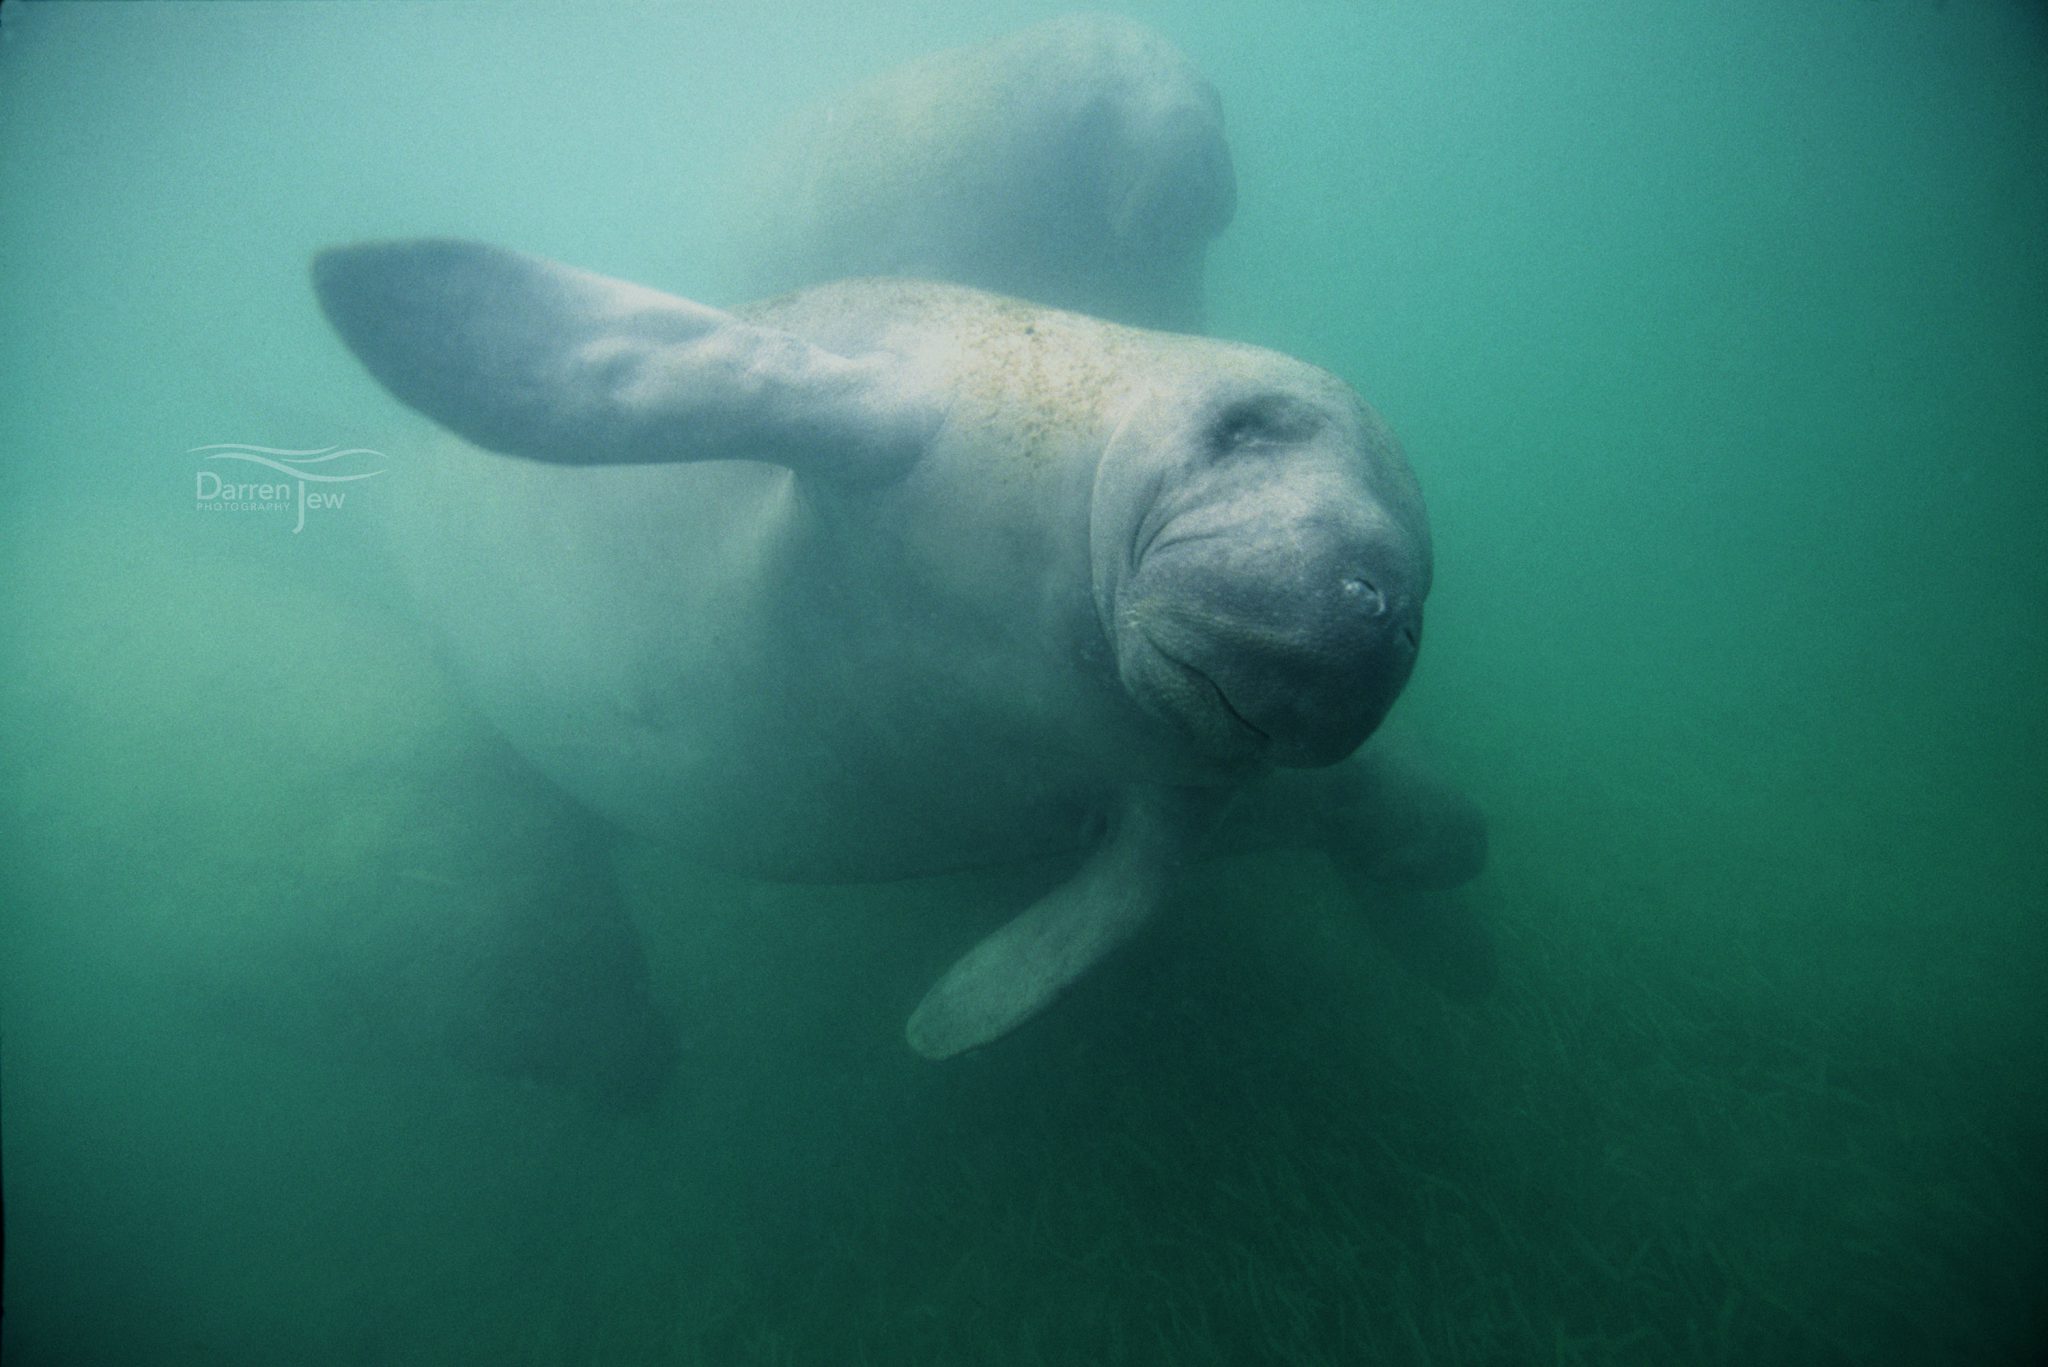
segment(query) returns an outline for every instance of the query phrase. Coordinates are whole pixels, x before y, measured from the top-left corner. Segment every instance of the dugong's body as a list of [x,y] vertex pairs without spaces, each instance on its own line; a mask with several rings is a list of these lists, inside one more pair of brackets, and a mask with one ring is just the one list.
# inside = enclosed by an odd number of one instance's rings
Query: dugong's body
[[1228,224],[1235,209],[1235,178],[1216,92],[1174,44],[1141,24],[1107,14],[1054,19],[989,43],[926,55],[801,113],[783,127],[760,156],[737,227],[743,293],[761,295],[848,277],[887,275],[950,281],[1143,326],[1193,331],[1201,326],[1203,265],[1208,242]]
[[912,1017],[911,1042],[934,1056],[984,1043],[1030,1015],[1145,920],[1233,800],[1263,808],[1308,844],[1371,844],[1343,815],[1370,786],[1352,758],[1409,677],[1430,571],[1427,525],[1413,478],[1385,426],[1334,376],[1259,349],[1126,328],[956,287],[888,280],[845,281],[732,314],[473,243],[411,242],[336,249],[315,267],[324,306],[344,338],[391,391],[462,436],[422,462],[432,474],[407,497],[402,550],[418,597],[468,692],[530,762],[608,820],[737,870],[779,879],[876,880],[1071,850],[1085,855],[1076,875],[957,964]]

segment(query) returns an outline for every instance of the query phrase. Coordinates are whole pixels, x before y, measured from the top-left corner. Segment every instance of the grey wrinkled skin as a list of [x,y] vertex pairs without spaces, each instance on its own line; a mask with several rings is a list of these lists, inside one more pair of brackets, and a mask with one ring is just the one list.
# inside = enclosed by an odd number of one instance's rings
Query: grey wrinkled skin
[[797,114],[758,153],[732,235],[742,294],[756,296],[857,276],[896,276],[958,283],[1140,326],[1182,331],[1201,330],[1205,250],[1235,213],[1236,181],[1217,93],[1173,43],[1145,26],[1111,15],[1073,15],[1049,21],[988,43],[930,54]]
[[735,871],[778,880],[883,880],[1071,852],[1076,874],[959,961],[911,1017],[911,1044],[937,1058],[988,1042],[1030,1016],[1144,923],[1241,796],[1281,831],[1307,831],[1365,881],[1456,882],[1483,858],[1483,826],[1452,797],[1424,837],[1373,854],[1372,825],[1386,816],[1365,742],[1411,672],[1431,573],[1427,521],[1413,477],[1385,425],[1334,376],[1259,348],[1127,328],[957,287],[901,281],[844,281],[729,313],[495,248],[452,241],[339,247],[315,262],[315,283],[331,322],[375,376],[458,436],[420,462],[394,532],[414,593],[466,692],[530,763],[605,820]]

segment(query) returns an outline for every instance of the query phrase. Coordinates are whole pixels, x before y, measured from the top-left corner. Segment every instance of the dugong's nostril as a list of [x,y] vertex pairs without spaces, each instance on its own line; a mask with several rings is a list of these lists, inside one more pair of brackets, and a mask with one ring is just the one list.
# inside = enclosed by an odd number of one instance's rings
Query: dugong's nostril
[[1380,589],[1368,579],[1349,577],[1343,580],[1340,587],[1345,602],[1370,617],[1382,616],[1387,608],[1386,598]]

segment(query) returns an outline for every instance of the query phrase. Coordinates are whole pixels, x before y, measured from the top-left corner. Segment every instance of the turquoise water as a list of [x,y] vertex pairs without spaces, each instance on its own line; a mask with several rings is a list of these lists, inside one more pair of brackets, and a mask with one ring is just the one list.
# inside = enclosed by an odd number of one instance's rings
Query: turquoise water
[[[875,3],[853,7],[19,6],[0,10],[0,649],[0,1046],[8,1363],[2027,1362],[2048,1342],[2048,992],[2048,556],[2048,13],[2004,0],[1126,7],[1185,46],[1223,93],[1241,207],[1209,260],[1210,327],[1337,370],[1399,430],[1428,492],[1439,566],[1422,666],[1397,711],[1490,815],[1492,863],[1459,898],[1496,928],[1502,981],[1478,1001],[1444,996],[1367,937],[1320,864],[1272,855],[1224,863],[1146,940],[1002,1047],[936,1066],[902,1048],[902,1017],[960,943],[961,907],[1020,906],[1027,882],[998,873],[845,890],[754,885],[628,846],[622,883],[686,1053],[654,1107],[626,1116],[432,1048],[460,995],[472,909],[519,879],[539,812],[424,646],[371,534],[377,501],[401,499],[419,433],[332,342],[305,286],[310,252],[352,238],[446,232],[498,242],[722,303],[721,211],[753,141],[793,106],[924,51],[999,34],[1054,9]],[[295,531],[289,513],[196,510],[192,447],[227,442],[387,450],[391,470]]]

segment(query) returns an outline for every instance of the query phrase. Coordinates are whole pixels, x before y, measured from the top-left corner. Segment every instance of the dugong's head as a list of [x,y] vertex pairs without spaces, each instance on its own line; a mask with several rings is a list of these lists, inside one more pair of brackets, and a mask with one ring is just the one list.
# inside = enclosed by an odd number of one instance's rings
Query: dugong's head
[[1380,723],[1413,670],[1431,572],[1430,534],[1418,486],[1389,430],[1347,387],[1324,372],[1278,356],[1230,348],[1239,365],[1203,368],[1136,396],[1103,454],[1093,491],[1090,535],[1094,594],[1122,684],[1141,706],[1179,731],[1203,759],[1307,767],[1334,763],[1352,752]]
[[1102,198],[1113,238],[1130,257],[1195,251],[1229,225],[1236,207],[1236,179],[1217,92],[1182,52],[1160,35],[1135,23],[1103,15],[1063,21],[1091,24],[1095,41],[1107,50],[1116,74],[1093,92],[1089,111],[1099,142],[1095,149]]
[[[1237,182],[1219,95],[1190,58],[1163,35],[1133,20],[1087,13],[1051,20],[1012,39],[1016,61],[1027,69],[1061,73],[1042,97],[1071,118],[1070,132],[1037,136],[1047,157],[1039,178],[1040,190],[1072,217],[1050,235],[1065,247],[1041,265],[1000,264],[971,283],[1143,326],[1198,332],[1202,321],[1203,271],[1208,243],[1228,227],[1237,206]],[[1037,214],[1008,211],[1005,221],[1038,222]]]

